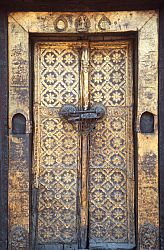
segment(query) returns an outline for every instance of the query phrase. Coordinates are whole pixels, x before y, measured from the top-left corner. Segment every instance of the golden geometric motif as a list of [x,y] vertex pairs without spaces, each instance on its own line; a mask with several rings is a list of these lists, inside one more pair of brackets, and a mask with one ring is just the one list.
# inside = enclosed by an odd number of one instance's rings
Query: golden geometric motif
[[128,61],[126,63],[127,57],[128,52],[126,44],[121,49],[121,45],[115,48],[109,47],[108,44],[104,45],[99,44],[99,45],[91,47],[91,53],[90,57],[91,67],[90,66],[91,74],[91,83],[90,90],[92,94],[91,103],[100,103],[100,102],[106,106],[125,106],[128,101],[128,87],[129,89],[128,82],[126,69]]
[[36,157],[35,161],[39,161],[39,174],[38,178],[39,184],[37,232],[37,244],[60,243],[64,243],[77,242],[77,205],[76,201],[77,197],[77,178],[78,156],[78,147],[79,141],[78,134],[74,128],[67,122],[60,119],[58,113],[59,109],[63,104],[70,103],[76,105],[78,104],[79,94],[79,53],[77,49],[66,44],[60,43],[57,45],[39,45],[38,56],[39,66],[37,79],[39,79],[36,88],[40,91],[38,97],[38,101],[40,100],[40,107],[38,115],[38,120],[36,120],[36,126],[39,132],[40,150],[39,154]]
[[[96,241],[103,243],[109,243],[113,242],[122,243],[134,243],[134,221],[133,216],[134,212],[133,187],[133,183],[129,180],[128,176],[133,176],[133,172],[132,119],[132,85],[129,73],[128,44],[120,44],[114,47],[109,43],[96,45],[92,42],[90,53],[89,89],[90,93],[90,104],[100,103],[104,105],[106,109],[106,115],[102,120],[98,121],[95,128],[90,137],[89,184],[89,243],[91,244]],[[56,45],[40,45],[38,55],[39,66],[38,71],[38,86],[35,88],[39,90],[38,101],[40,104],[36,125],[39,132],[40,150],[36,157],[35,161],[39,160],[39,173],[38,177],[39,183],[38,208],[37,235],[37,242],[41,244],[56,243],[77,243],[78,237],[78,216],[77,203],[78,177],[77,173],[79,152],[80,148],[78,130],[77,126],[74,127],[66,121],[61,119],[57,114],[61,107],[67,103],[78,106],[80,94],[79,93],[80,88],[79,84],[80,68],[79,64],[80,54],[76,46],[60,43]]]
[[79,68],[79,61],[78,63],[79,54],[78,50],[62,47],[54,47],[56,48],[51,47],[50,49],[41,49],[40,81],[41,89],[41,105],[48,107],[61,107],[62,104],[70,103],[77,104],[78,100],[78,94],[79,76],[78,72]]
[[90,100],[91,104],[98,103],[104,104],[106,108],[106,115],[102,121],[97,122],[95,129],[90,138],[90,154],[89,181],[90,185],[89,194],[89,219],[90,217],[89,225],[90,229],[89,233],[90,245],[96,242],[103,243],[134,243],[134,221],[133,217],[134,213],[133,186],[133,182],[129,179],[129,175],[133,176],[134,167],[133,164],[133,148],[132,121],[132,84],[130,74],[131,70],[129,66],[128,47],[127,45],[112,45],[108,43],[104,44],[100,43],[96,45],[92,43],[91,47],[90,62],[91,67],[90,88]]

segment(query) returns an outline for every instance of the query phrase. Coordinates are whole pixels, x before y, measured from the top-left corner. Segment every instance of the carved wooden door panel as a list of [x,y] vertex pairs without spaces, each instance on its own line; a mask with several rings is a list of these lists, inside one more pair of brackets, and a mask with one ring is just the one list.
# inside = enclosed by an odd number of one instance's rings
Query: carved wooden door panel
[[133,103],[132,92],[133,85],[132,74],[132,62],[131,47],[128,42],[122,42],[106,43],[91,43],[90,48],[90,106],[97,102],[105,106],[106,110],[106,114],[104,118],[96,123],[94,132],[90,136],[90,148],[89,171],[89,241],[90,247],[95,247],[112,249],[115,246],[111,243],[115,243],[116,249],[133,249],[134,245],[134,199],[133,195],[134,183],[133,146],[132,119],[132,107]]
[[36,176],[34,187],[38,189],[36,209],[37,213],[36,218],[34,241],[35,249],[43,249],[39,245],[45,245],[46,249],[51,245],[62,250],[63,243],[66,249],[67,245],[73,243],[77,249],[78,237],[78,209],[79,175],[80,150],[79,145],[78,125],[73,126],[66,121],[64,121],[59,117],[58,113],[63,104],[70,103],[78,106],[80,97],[80,81],[79,77],[80,57],[80,43],[55,43],[50,45],[44,44],[38,44],[36,48],[36,58],[35,65],[37,65],[35,84],[35,101],[34,106],[35,130],[35,134],[34,145],[35,149],[33,170]]
[[[134,200],[134,178],[133,133],[132,129],[133,123],[133,102],[132,53],[131,43],[127,41],[119,42],[67,42],[37,43],[35,47],[34,121],[35,125],[34,136],[34,142],[33,165],[32,170],[34,178],[32,185],[33,198],[32,203],[32,244],[34,249],[65,249],[69,248],[78,249],[82,248],[117,249],[133,249],[135,245]],[[101,105],[105,108],[105,116],[101,119],[81,119],[78,114],[74,114],[71,122],[60,116],[60,109],[66,105],[72,105],[79,111],[87,111],[96,104]]]

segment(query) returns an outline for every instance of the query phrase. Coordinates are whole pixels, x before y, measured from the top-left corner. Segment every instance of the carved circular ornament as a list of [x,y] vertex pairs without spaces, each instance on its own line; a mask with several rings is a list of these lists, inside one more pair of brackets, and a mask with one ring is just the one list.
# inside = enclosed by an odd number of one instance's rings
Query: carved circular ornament
[[60,16],[57,18],[56,19],[54,23],[55,30],[58,32],[62,32],[66,31],[68,27],[68,23],[65,17],[64,16]]

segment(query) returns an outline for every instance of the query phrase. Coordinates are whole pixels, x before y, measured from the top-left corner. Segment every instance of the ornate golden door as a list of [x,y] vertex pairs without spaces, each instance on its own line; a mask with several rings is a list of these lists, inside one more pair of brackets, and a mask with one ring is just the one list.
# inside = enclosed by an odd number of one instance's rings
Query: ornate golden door
[[[9,170],[8,193],[9,216],[8,245],[10,250],[27,250],[36,249],[40,250],[65,249],[132,249],[143,250],[160,248],[159,242],[158,155],[158,11],[128,11],[126,12],[88,12],[84,13],[72,12],[18,12],[10,13],[8,18],[9,92]],[[126,37],[133,37],[134,44]],[[132,65],[135,65],[134,76]],[[134,53],[136,58],[131,58]],[[134,155],[133,144],[135,149]]]
[[[80,248],[121,249],[133,249],[135,245],[134,196],[134,175],[133,138],[133,87],[132,64],[132,50],[131,41],[101,42],[64,42],[36,43],[35,48],[35,58],[34,62],[35,68],[34,121],[35,125],[34,136],[33,174],[35,177],[32,186],[33,194],[32,241],[34,249],[64,249],[71,248],[76,249]],[[65,104],[74,108],[72,115],[67,119],[61,115],[61,111]],[[96,118],[93,109],[95,105],[103,106],[105,113],[100,119]]]

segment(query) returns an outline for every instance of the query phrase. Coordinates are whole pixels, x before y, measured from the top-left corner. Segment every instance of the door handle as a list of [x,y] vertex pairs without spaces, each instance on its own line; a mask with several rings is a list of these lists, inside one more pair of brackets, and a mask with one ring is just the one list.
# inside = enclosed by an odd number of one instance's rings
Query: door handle
[[59,112],[59,116],[64,118],[65,119],[69,122],[79,122],[77,121],[88,122],[88,123],[94,121],[101,119],[105,116],[106,111],[104,106],[100,104],[95,105],[89,109],[87,110],[78,110],[75,106],[71,105],[67,104],[69,105],[63,105],[60,111]]

